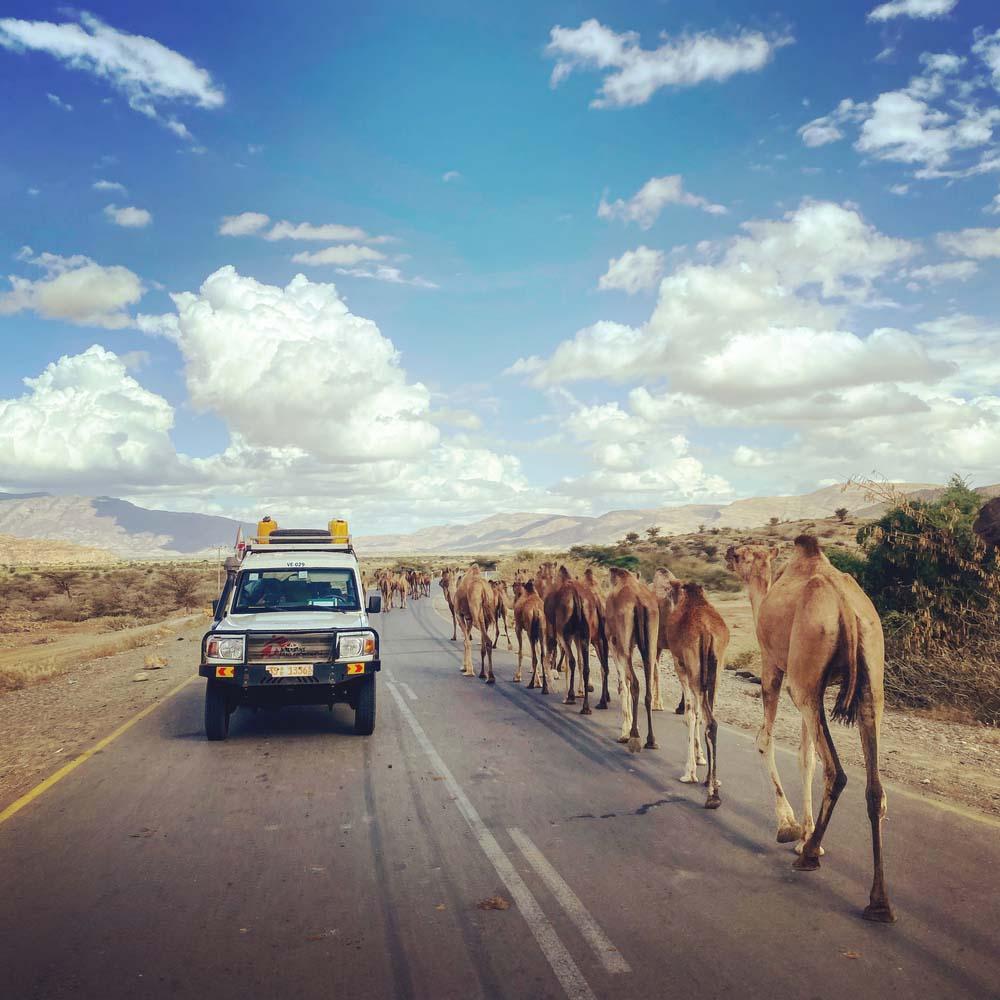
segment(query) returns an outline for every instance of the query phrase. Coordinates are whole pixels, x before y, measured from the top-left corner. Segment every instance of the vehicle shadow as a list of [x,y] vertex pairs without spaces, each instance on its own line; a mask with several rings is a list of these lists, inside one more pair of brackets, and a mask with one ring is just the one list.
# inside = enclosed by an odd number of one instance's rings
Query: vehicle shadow
[[[354,712],[346,705],[336,704],[332,712],[324,706],[286,706],[279,708],[262,708],[256,711],[252,708],[240,708],[231,716],[228,742],[284,735],[303,737],[325,737],[340,735],[356,738],[354,731]],[[171,734],[171,739],[198,742],[205,742],[204,728],[186,728]]]

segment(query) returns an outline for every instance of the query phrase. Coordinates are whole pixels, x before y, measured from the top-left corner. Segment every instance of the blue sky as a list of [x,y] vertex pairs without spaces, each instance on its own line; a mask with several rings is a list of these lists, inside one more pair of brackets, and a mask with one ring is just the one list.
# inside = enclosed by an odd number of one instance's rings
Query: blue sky
[[76,14],[57,4],[10,3],[0,20],[0,250],[12,278],[0,287],[0,488],[124,495],[143,503],[252,516],[262,504],[316,518],[336,509],[369,533],[513,510],[584,512],[806,490],[853,474],[936,482],[957,470],[978,483],[997,480],[1000,416],[996,279],[1000,265],[1000,12],[982,0],[872,0],[862,3],[421,4],[299,4],[277,13],[273,4],[96,4]]

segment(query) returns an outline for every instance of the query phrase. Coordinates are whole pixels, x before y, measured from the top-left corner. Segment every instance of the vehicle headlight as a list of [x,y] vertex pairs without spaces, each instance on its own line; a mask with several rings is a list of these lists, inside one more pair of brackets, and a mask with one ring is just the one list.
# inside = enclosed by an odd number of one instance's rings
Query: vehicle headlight
[[206,647],[206,658],[210,660],[220,660],[230,662],[242,662],[244,658],[245,644],[245,637],[217,636],[209,637]]
[[375,636],[371,633],[359,633],[339,636],[337,646],[337,659],[356,659],[373,656],[375,652]]

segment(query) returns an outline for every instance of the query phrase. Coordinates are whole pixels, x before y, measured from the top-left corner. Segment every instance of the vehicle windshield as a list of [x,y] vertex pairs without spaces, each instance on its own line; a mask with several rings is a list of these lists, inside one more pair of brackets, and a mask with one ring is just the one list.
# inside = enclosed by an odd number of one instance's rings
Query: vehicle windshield
[[292,611],[359,611],[360,606],[355,574],[350,568],[300,568],[248,570],[240,574],[232,609],[233,614],[246,613]]

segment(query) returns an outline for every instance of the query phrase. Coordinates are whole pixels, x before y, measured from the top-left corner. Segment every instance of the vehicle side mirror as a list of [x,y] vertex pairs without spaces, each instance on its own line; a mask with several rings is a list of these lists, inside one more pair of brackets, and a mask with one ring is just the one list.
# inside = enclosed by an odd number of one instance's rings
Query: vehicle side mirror
[[382,598],[381,594],[372,594],[368,596],[367,607],[367,614],[377,614],[381,612],[382,604]]

